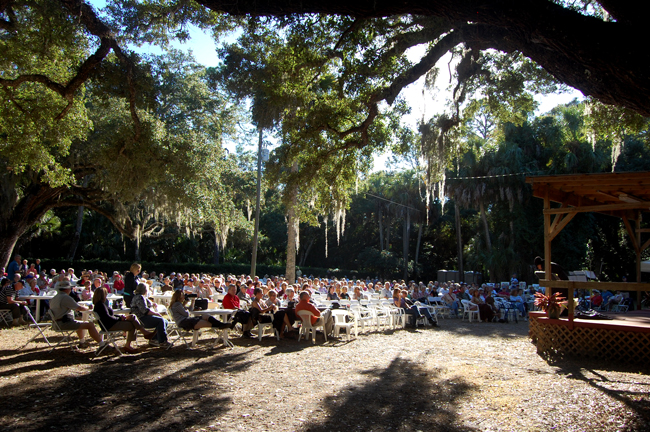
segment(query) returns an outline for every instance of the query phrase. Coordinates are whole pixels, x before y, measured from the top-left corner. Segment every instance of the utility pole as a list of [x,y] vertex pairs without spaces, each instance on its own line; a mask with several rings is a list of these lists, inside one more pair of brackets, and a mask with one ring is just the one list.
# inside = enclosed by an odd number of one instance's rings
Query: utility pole
[[262,127],[258,127],[259,135],[258,150],[257,173],[257,186],[256,203],[255,220],[253,244],[251,267],[250,275],[253,279],[256,275],[256,267],[258,243],[259,229],[260,206],[261,184],[262,147],[263,143],[263,131]]

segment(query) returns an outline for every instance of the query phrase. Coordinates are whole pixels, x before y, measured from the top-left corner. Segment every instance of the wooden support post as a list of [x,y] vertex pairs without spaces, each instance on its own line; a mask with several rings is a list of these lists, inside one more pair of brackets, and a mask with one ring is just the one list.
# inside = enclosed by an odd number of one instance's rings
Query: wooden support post
[[[643,250],[641,243],[641,223],[642,215],[640,211],[637,211],[636,224],[635,228],[636,242],[637,247],[636,250],[636,282],[639,283],[641,282],[641,254]],[[642,297],[640,291],[637,291],[637,298],[636,300],[638,309],[641,309],[641,301]]]
[[569,329],[573,330],[574,326],[574,311],[575,307],[574,300],[574,288],[572,284],[568,287],[567,301],[568,311]]
[[[551,235],[550,231],[551,225],[551,215],[544,211],[544,242],[545,280],[552,280],[551,259]],[[550,201],[548,185],[546,187],[544,198],[544,210],[550,210]],[[546,286],[546,295],[549,296],[551,295],[551,288]]]

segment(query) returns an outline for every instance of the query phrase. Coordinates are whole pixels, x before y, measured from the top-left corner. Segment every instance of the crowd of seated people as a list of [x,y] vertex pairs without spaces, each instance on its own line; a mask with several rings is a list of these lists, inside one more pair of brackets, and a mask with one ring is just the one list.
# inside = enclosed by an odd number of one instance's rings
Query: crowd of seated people
[[[143,271],[142,265],[135,263],[125,272],[115,271],[109,274],[96,270],[84,270],[78,273],[72,268],[47,272],[41,268],[40,262],[30,264],[17,257],[7,275],[0,298],[0,308],[10,309],[18,324],[23,323],[28,303],[18,300],[19,295],[40,295],[60,293],[60,287],[71,288],[66,294],[75,304],[66,300],[68,310],[62,315],[60,299],[55,302],[58,316],[73,314],[71,326],[79,326],[73,311],[81,311],[79,302],[91,301],[104,328],[123,330],[127,336],[125,351],[130,353],[134,350],[131,346],[137,332],[142,332],[152,346],[168,347],[167,336],[168,319],[184,330],[196,330],[207,327],[221,328],[241,326],[242,337],[252,337],[251,330],[260,322],[271,322],[281,337],[290,336],[301,321],[296,311],[309,310],[313,313],[312,320],[321,321],[328,329],[332,327],[333,319],[329,311],[316,308],[316,301],[324,300],[337,305],[343,301],[361,301],[379,298],[413,316],[410,320],[411,326],[422,319],[435,326],[437,322],[432,309],[423,306],[435,299],[438,305],[445,304],[453,316],[460,317],[463,311],[462,300],[470,300],[473,309],[478,309],[481,321],[491,322],[501,318],[500,301],[494,301],[499,296],[526,317],[529,305],[515,283],[512,290],[483,285],[448,282],[420,282],[399,280],[352,280],[341,278],[300,277],[293,283],[280,276],[256,277],[172,272],[168,274]],[[221,308],[235,310],[228,325],[212,317],[192,317],[193,298],[208,299],[213,305],[218,295]],[[166,317],[153,300],[154,289],[160,292],[171,292],[170,317]],[[117,308],[129,308],[131,312],[116,316],[108,300],[110,294],[122,296],[124,301]],[[52,308],[52,300],[40,302],[43,309]],[[94,332],[85,326],[74,329],[85,330],[95,339]]]

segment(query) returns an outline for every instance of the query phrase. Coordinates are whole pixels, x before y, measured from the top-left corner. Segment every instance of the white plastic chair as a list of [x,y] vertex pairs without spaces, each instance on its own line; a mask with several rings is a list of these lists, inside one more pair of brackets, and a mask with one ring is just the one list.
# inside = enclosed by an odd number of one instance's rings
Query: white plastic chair
[[354,319],[361,327],[364,332],[366,328],[366,325],[371,326],[375,320],[374,316],[371,310],[362,306],[358,304],[352,303],[349,310],[353,313]]
[[[273,327],[273,323],[272,322],[262,323],[260,319],[258,322],[257,327],[258,341],[261,341],[264,334],[264,331],[268,328],[272,330],[273,336],[279,341],[280,337],[279,336],[279,332]],[[272,320],[273,318],[273,314],[268,313],[266,314],[260,314],[260,318],[263,316],[267,316],[271,317]]]
[[385,307],[379,303],[375,304],[374,303],[369,306],[370,309],[372,309],[375,320],[377,330],[380,331],[381,327],[386,328],[390,327],[392,323],[392,317],[390,311]]
[[355,333],[355,338],[358,337],[358,327],[356,321],[346,322],[346,316],[350,316],[351,314],[348,310],[347,314],[339,313],[334,314],[334,336],[338,337],[341,329],[345,329],[346,334],[348,342],[350,339],[350,329],[354,327]]
[[[472,322],[472,318],[475,314],[476,315],[476,319],[480,321],[480,317],[479,313],[478,306],[471,303],[471,301],[462,299],[461,301],[463,305],[463,319],[464,321],[467,316],[470,323]],[[472,305],[473,306],[477,306],[477,310],[471,310]]]
[[99,323],[100,329],[99,334],[104,337],[104,345],[100,346],[96,352],[95,357],[99,356],[107,347],[112,346],[117,352],[121,357],[122,353],[116,343],[117,338],[122,337],[125,331],[121,330],[110,331],[106,329],[100,319],[99,315],[93,311],[92,315],[97,323]]
[[310,331],[311,333],[312,341],[315,345],[316,339],[316,331],[318,328],[322,328],[325,340],[327,343],[327,335],[325,330],[324,323],[312,325],[311,321],[311,317],[314,316],[312,312],[307,310],[301,310],[297,312],[297,314],[302,322],[299,334],[299,342],[304,334],[306,340]]
[[436,311],[440,316],[440,317],[444,319],[446,314],[449,319],[451,316],[451,309],[444,302],[441,297],[428,297],[428,301],[430,305],[434,307]]

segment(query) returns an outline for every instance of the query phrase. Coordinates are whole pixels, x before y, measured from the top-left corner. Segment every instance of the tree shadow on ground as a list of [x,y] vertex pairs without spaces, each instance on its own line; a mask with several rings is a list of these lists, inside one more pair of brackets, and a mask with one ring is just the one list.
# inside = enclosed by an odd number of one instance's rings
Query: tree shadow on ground
[[436,329],[452,332],[458,334],[459,336],[466,335],[481,337],[498,337],[508,339],[513,339],[528,335],[529,329],[528,322],[510,323],[491,323],[462,321],[457,319],[449,319],[447,320],[439,320],[439,325]]
[[640,373],[649,374],[648,366],[642,366],[593,360],[583,360],[579,362],[566,359],[549,360],[549,364],[559,368],[556,373],[560,375],[564,375],[568,378],[582,381],[591,387],[622,403],[629,409],[635,413],[638,423],[634,425],[628,425],[631,430],[650,430],[650,400],[647,388],[642,391],[633,391],[617,389],[617,385],[629,385],[638,383],[613,381],[600,371],[617,371],[631,373]]
[[472,387],[463,378],[439,379],[439,372],[431,372],[408,360],[396,357],[386,369],[365,371],[367,384],[360,387],[350,387],[341,394],[329,396],[324,400],[324,408],[328,415],[328,419],[320,423],[310,423],[305,425],[305,429],[313,432],[350,431],[354,430],[367,431],[470,431],[475,429],[462,425],[456,412],[456,407]]
[[[104,357],[87,365],[79,365],[79,356],[65,352],[53,353],[49,362],[32,368],[37,373],[31,375],[30,379],[21,381],[15,392],[10,391],[10,386],[5,385],[1,392],[12,394],[12,404],[0,404],[0,420],[4,430],[33,430],[116,431],[127,430],[160,431],[201,428],[207,426],[216,413],[226,413],[232,404],[230,397],[223,397],[213,390],[219,384],[211,380],[211,372],[215,371],[235,373],[245,371],[256,361],[246,360],[249,352],[239,353],[226,352],[216,356],[200,356],[194,351],[178,349],[170,359],[170,351],[160,350],[149,350],[138,355]],[[196,359],[179,367],[181,359]],[[19,356],[12,361],[27,361]],[[64,372],[54,374],[55,368]],[[47,368],[51,368],[53,373],[47,373]],[[74,368],[79,368],[79,373],[75,374]]]

